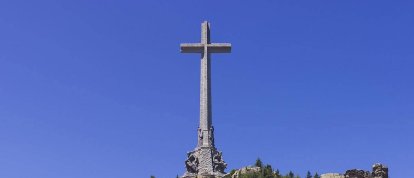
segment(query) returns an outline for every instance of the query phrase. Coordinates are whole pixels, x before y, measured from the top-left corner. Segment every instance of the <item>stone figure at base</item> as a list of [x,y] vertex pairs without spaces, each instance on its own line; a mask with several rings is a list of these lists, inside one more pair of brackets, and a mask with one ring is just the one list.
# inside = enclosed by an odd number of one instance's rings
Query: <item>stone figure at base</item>
[[187,155],[188,157],[186,161],[185,162],[186,169],[188,173],[196,174],[198,171],[198,166],[199,162],[197,157],[194,154],[194,152],[188,152]]
[[223,173],[227,166],[227,162],[226,164],[222,159],[222,153],[220,152],[216,152],[216,153],[213,157],[213,159],[214,171],[218,172]]

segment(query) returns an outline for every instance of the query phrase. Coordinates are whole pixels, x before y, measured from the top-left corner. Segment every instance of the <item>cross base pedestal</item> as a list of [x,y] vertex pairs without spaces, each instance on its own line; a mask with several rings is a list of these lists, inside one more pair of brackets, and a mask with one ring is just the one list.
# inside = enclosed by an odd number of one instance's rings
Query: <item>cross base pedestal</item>
[[181,177],[183,178],[221,178],[225,176],[225,174],[221,175],[185,175]]
[[217,151],[214,146],[205,146],[207,147],[200,146],[202,147],[197,147],[194,151],[187,153],[188,159],[185,161],[187,170],[181,178],[220,178],[225,176],[226,174],[224,171],[227,165],[222,159],[222,155],[221,152]]

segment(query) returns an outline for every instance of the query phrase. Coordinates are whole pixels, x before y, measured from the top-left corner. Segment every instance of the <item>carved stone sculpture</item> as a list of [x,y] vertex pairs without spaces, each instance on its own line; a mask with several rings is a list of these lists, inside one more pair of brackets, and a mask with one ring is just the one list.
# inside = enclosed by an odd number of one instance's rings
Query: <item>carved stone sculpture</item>
[[212,125],[210,128],[209,140],[210,144],[214,147],[215,146],[214,143],[214,128]]
[[194,154],[194,152],[188,152],[187,155],[188,157],[186,161],[185,162],[186,168],[188,173],[197,173],[198,171],[198,166],[199,162],[197,157]]
[[201,129],[199,127],[198,130],[198,145],[202,145],[203,139],[203,134]]
[[351,169],[353,170],[347,170],[345,174],[345,178],[370,178],[370,174],[369,171],[360,170],[356,169]]
[[372,173],[372,177],[375,178],[388,178],[388,167],[386,167],[386,166],[379,163],[373,165]]
[[224,173],[225,168],[226,170],[227,165],[228,164],[224,162],[222,158],[222,152],[218,152],[218,150],[215,155],[213,157],[213,163],[214,171]]

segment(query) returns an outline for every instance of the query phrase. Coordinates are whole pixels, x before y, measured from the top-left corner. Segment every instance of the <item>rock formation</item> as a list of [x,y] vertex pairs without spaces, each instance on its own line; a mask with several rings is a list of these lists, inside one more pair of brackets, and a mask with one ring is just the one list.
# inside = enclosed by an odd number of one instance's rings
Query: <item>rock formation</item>
[[377,163],[372,166],[372,171],[371,173],[368,171],[356,169],[347,170],[345,173],[346,174],[332,173],[323,174],[322,173],[321,178],[388,178],[388,167],[382,164],[378,163]]

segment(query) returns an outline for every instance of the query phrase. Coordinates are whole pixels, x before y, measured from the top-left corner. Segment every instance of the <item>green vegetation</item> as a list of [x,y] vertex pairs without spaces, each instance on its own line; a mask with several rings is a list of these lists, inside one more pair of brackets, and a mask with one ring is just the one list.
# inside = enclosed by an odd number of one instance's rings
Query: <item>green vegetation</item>
[[307,178],[312,178],[312,174],[308,171],[306,177]]
[[[290,171],[287,173],[283,175],[280,173],[278,169],[273,169],[271,165],[267,164],[263,164],[263,162],[258,158],[253,166],[261,168],[260,169],[260,171],[247,171],[249,172],[243,174],[239,174],[239,178],[300,178],[299,174],[295,174],[294,172]],[[316,172],[314,176],[312,176],[311,172],[308,171],[306,177],[307,178],[320,178],[319,174],[317,173]],[[229,174],[223,178],[231,178],[233,174],[235,174],[237,170],[231,170]]]

